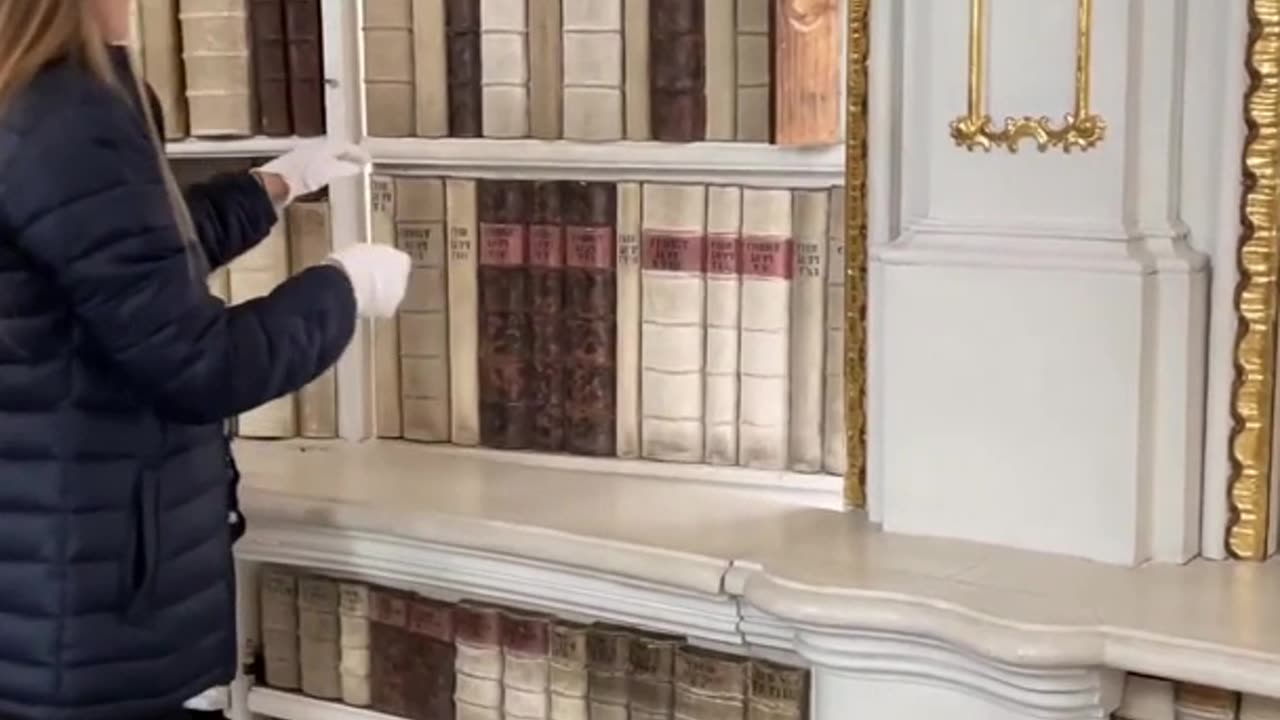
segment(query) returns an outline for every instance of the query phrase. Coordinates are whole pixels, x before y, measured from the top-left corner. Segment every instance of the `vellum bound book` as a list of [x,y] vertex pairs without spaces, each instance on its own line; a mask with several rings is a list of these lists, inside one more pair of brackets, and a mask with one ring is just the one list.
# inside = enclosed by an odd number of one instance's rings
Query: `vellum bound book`
[[256,129],[254,119],[247,0],[181,0],[180,10],[187,99],[191,135],[195,136],[218,137],[253,135]]

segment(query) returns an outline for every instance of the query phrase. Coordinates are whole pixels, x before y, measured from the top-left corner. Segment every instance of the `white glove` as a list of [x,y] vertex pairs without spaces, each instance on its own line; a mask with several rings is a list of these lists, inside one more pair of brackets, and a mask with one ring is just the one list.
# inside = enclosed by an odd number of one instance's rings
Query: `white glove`
[[411,263],[410,258],[405,252],[387,245],[358,244],[335,251],[328,259],[345,271],[354,290],[358,316],[370,318],[388,318],[394,316],[406,292]]
[[359,174],[372,160],[363,149],[356,145],[332,142],[323,138],[305,141],[289,152],[261,166],[260,171],[279,175],[288,186],[288,197],[281,205],[287,205],[297,198],[325,187],[334,180]]

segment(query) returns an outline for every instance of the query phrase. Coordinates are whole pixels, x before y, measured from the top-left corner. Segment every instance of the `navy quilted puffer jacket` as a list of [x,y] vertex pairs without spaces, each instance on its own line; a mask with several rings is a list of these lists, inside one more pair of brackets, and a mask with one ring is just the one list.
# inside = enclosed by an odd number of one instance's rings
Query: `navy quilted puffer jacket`
[[[174,225],[157,159],[135,102],[98,81],[73,61],[47,67],[0,111],[0,717],[27,720],[118,720],[149,717],[178,707],[187,699],[232,677],[235,659],[232,547],[233,471],[221,425],[225,419],[298,389],[332,365],[350,340],[356,322],[353,291],[343,271],[327,265],[300,272],[266,297],[229,308],[210,295]],[[193,190],[189,202],[209,264],[226,263],[264,237],[276,218],[269,200],[251,176],[225,177]]]

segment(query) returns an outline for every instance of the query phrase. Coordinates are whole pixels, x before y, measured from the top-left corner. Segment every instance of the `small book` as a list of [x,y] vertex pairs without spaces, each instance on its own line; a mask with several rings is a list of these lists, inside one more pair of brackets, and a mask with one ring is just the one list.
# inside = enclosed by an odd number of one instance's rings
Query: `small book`
[[312,697],[335,700],[342,697],[340,674],[339,594],[337,582],[328,578],[309,576],[299,578],[298,591],[300,663],[302,692]]
[[630,654],[633,632],[630,628],[603,623],[597,623],[590,626],[587,637],[588,695],[591,720],[628,720]]
[[505,717],[533,720],[546,720],[549,714],[551,617],[543,614],[520,611],[507,611],[502,620],[503,679],[503,711]]
[[296,574],[282,568],[266,567],[261,572],[259,580],[261,637],[264,666],[264,679],[268,686],[283,690],[297,690],[301,688],[301,677],[299,651],[298,584]]
[[674,708],[674,664],[676,654],[684,639],[675,636],[639,632],[630,644],[630,674],[628,705],[631,720],[672,720]]
[[413,649],[411,653],[409,670],[412,681],[406,689],[406,699],[409,717],[419,720],[453,720],[455,713],[453,696],[455,691],[455,664],[456,658],[453,608],[451,604],[423,597],[415,597],[409,602],[408,629]]
[[339,626],[341,699],[345,704],[357,707],[366,707],[372,704],[371,685],[370,644],[371,640],[369,612],[370,608],[370,586],[355,582],[341,582],[339,586]]
[[406,716],[408,707],[407,698],[408,689],[414,680],[409,673],[413,644],[408,632],[408,594],[399,591],[381,588],[372,588],[369,597],[371,705],[374,710],[393,715]]
[[464,601],[455,608],[455,708],[457,720],[501,720],[503,716],[503,676],[504,664],[502,644],[502,613],[500,609],[479,603]]
[[745,717],[748,659],[695,647],[686,646],[677,651],[674,672],[675,695],[674,704],[674,717],[683,720],[740,720]]
[[550,694],[550,720],[589,720],[587,653],[588,626],[563,620],[556,620],[551,628],[549,682]]
[[749,668],[749,685],[747,701],[747,720],[808,720],[809,670],[802,668],[787,666],[761,659],[752,659]]

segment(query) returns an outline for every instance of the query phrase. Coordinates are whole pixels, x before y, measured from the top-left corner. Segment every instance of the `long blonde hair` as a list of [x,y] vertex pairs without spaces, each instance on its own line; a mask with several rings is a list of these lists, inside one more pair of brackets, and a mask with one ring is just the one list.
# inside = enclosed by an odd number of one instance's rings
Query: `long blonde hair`
[[[102,82],[123,92],[109,56],[103,32],[86,0],[0,0],[0,113],[10,100],[26,87],[43,67],[65,57],[81,64]],[[207,272],[207,262],[197,240],[196,228],[166,158],[163,143],[158,135],[140,68],[134,67],[132,72],[146,131],[153,145],[176,225],[188,249],[188,256],[194,261],[193,269]]]

